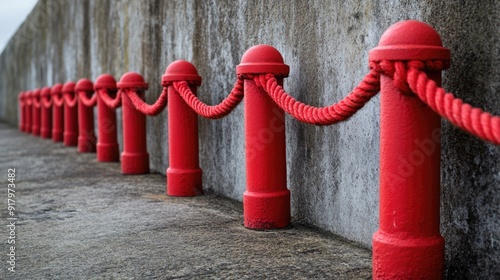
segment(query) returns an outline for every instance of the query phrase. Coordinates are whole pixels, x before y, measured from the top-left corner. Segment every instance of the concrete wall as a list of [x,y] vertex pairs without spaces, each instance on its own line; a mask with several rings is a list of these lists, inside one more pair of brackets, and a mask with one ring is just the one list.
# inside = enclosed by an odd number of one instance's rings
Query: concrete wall
[[[23,90],[86,77],[93,79],[106,71],[118,78],[127,71],[136,71],[144,75],[150,86],[146,100],[152,103],[161,92],[160,79],[165,67],[177,58],[194,62],[204,81],[198,92],[201,99],[208,103],[217,103],[227,95],[235,80],[235,68],[244,52],[253,45],[263,43],[272,45],[281,51],[291,69],[290,76],[285,82],[285,88],[301,101],[314,105],[327,105],[341,99],[359,82],[367,71],[368,51],[376,46],[381,34],[391,25],[401,20],[415,19],[427,22],[441,34],[444,45],[452,50],[452,68],[444,73],[443,86],[465,101],[495,114],[500,114],[500,54],[500,2],[496,1],[239,1],[222,0],[201,1],[74,1],[58,0],[40,2],[0,56],[0,119],[17,125],[17,93]],[[379,132],[379,98],[376,97],[349,121],[334,126],[318,127],[299,123],[290,117],[286,119],[288,185],[292,192],[292,204],[294,220],[317,226],[367,246],[371,244],[371,236],[378,226]],[[442,184],[441,232],[446,239],[447,277],[451,279],[484,279],[493,275],[500,277],[500,149],[477,139],[443,121]],[[240,201],[245,187],[243,108],[241,104],[231,115],[221,120],[200,120],[200,156],[205,189]],[[166,111],[147,121],[148,141],[152,170],[164,174],[168,161]]]

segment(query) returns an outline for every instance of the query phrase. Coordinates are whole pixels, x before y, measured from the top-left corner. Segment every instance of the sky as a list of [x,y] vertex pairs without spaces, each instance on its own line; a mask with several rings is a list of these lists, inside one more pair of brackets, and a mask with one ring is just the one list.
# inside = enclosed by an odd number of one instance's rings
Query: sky
[[38,0],[0,0],[0,54],[3,50],[12,36],[16,32],[18,28],[26,18],[34,7]]

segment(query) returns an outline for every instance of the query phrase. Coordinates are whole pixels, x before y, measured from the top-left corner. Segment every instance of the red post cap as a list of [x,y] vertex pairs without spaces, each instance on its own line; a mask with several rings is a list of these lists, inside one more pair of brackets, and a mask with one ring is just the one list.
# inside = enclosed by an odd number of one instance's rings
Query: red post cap
[[56,84],[52,86],[51,91],[51,93],[52,95],[56,95],[60,96],[62,94],[62,90],[63,86],[61,83],[56,83]]
[[40,88],[35,88],[32,92],[32,97],[37,98],[41,97],[40,96],[41,91]]
[[82,91],[89,92],[93,92],[94,89],[92,81],[86,78],[82,78],[76,83],[75,87],[75,91]]
[[187,81],[194,82],[197,86],[201,85],[202,78],[198,74],[197,70],[194,65],[187,61],[183,60],[178,60],[171,63],[166,69],[164,75],[162,75],[162,86],[164,87],[170,84],[175,81]]
[[72,93],[74,94],[75,87],[75,83],[71,81],[69,81],[65,83],[62,88],[62,92],[65,93]]
[[113,91],[113,90],[117,90],[117,83],[113,76],[109,74],[101,74],[96,80],[94,84],[94,89],[97,90],[103,88]]
[[243,56],[239,65],[238,65],[236,70],[237,74],[258,74],[271,73],[285,77],[287,77],[289,73],[289,66],[285,64],[282,56],[278,50],[271,46],[262,44],[254,46],[247,50]]
[[19,100],[22,101],[23,101],[25,96],[25,92],[20,92],[18,96]]
[[409,20],[396,23],[386,30],[382,36],[377,47],[369,52],[369,61],[394,60],[450,60],[450,50],[442,46],[442,42],[440,36],[432,27],[425,23],[414,20]]
[[49,96],[50,96],[51,88],[47,86],[45,88],[44,86],[41,90],[41,95],[42,97]]
[[117,85],[118,88],[136,88],[146,90],[148,89],[148,85],[140,74],[133,72],[126,72],[121,78]]
[[24,97],[26,99],[31,99],[32,95],[32,91],[30,90],[26,91],[25,90]]

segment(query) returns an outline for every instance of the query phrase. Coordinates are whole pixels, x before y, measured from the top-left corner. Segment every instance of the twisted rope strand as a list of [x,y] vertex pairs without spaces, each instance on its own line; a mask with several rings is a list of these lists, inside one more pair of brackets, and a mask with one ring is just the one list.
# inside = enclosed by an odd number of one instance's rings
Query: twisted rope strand
[[87,107],[93,107],[96,105],[97,99],[97,95],[95,94],[90,98],[88,98],[86,94],[88,92],[84,91],[78,91],[77,94],[80,102],[81,102]]
[[68,94],[64,94],[63,92],[63,97],[65,102],[68,107],[72,108],[76,106],[78,99],[76,95],[71,99],[71,96]]
[[32,100],[32,104],[35,108],[39,109],[41,106],[41,104],[39,100],[38,100],[34,97],[30,100]]
[[351,93],[338,103],[325,107],[316,107],[308,105],[296,100],[285,91],[278,83],[276,77],[272,74],[259,75],[254,78],[256,84],[262,86],[272,99],[285,111],[294,117],[299,121],[317,125],[330,125],[348,119],[364,106],[369,100],[379,92],[380,88],[380,73],[373,68],[363,79],[357,87],[355,87]]
[[52,104],[53,103],[51,98],[46,99],[48,98],[41,97],[41,103],[43,107],[47,109],[51,108]]
[[52,95],[52,99],[50,99],[54,102],[53,103],[56,107],[60,107],[64,104],[64,100],[62,96],[60,97],[59,97],[56,95]]
[[166,87],[165,87],[157,100],[154,104],[150,105],[146,103],[139,97],[137,92],[133,89],[125,89],[125,90],[133,104],[136,109],[141,112],[147,115],[154,116],[158,114],[166,107],[168,100],[168,92]]
[[242,100],[244,96],[243,89],[243,79],[239,77],[230,93],[220,104],[211,106],[206,104],[199,100],[197,96],[193,93],[189,87],[189,85],[186,81],[174,82],[173,85],[175,89],[189,106],[198,114],[206,118],[212,119],[216,119],[221,118],[225,116],[231,112]]
[[475,108],[468,104],[464,103],[461,99],[457,98],[451,93],[447,93],[443,88],[439,87],[433,80],[429,79],[426,73],[422,71],[418,64],[413,62],[408,64],[409,68],[406,79],[410,89],[425,103],[442,117],[447,119],[456,126],[482,139],[500,146],[500,116],[495,116],[478,108]]
[[115,109],[121,106],[121,91],[118,91],[115,98],[111,98],[108,93],[108,89],[104,88],[101,88],[97,90],[97,94],[99,94],[101,99],[104,103],[105,105],[111,109]]

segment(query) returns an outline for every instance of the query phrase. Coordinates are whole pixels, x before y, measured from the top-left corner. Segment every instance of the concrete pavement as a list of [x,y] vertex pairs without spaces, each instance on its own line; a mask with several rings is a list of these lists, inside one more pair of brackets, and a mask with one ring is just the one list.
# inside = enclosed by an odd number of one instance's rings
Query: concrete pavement
[[[119,163],[97,163],[94,154],[79,154],[75,147],[65,147],[61,144],[22,133],[13,128],[0,123],[0,176],[2,184],[0,195],[1,253],[1,279],[367,279],[371,278],[371,252],[343,239],[295,222],[287,230],[257,231],[245,229],[242,225],[242,204],[211,194],[190,198],[173,198],[165,195],[165,177],[157,174],[121,176]],[[15,209],[10,217],[8,209],[8,169],[15,169]],[[15,240],[15,273],[8,270],[11,251],[9,240]],[[7,226],[15,222],[14,238],[9,239],[13,232]]]

